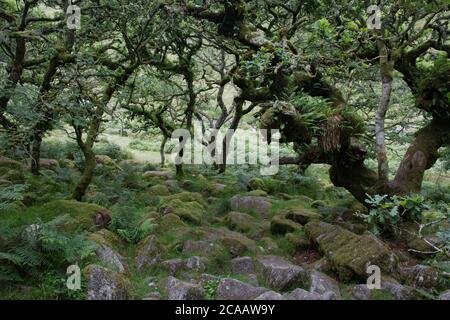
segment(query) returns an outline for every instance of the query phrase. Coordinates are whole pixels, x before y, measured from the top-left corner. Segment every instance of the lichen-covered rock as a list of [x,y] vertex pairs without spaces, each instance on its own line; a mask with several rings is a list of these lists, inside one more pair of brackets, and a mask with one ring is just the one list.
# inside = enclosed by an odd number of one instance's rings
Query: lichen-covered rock
[[249,300],[254,299],[266,292],[269,291],[267,288],[260,287],[256,287],[252,285],[234,279],[226,278],[220,281],[216,291],[216,298],[219,300]]
[[245,213],[237,212],[233,211],[229,213],[225,219],[225,222],[228,227],[233,230],[235,230],[239,232],[247,232],[253,229],[256,223],[255,218]]
[[183,254],[190,254],[194,253],[199,254],[203,256],[209,256],[214,254],[221,250],[224,250],[218,244],[214,243],[214,242],[201,240],[197,241],[192,240],[188,240],[184,243],[183,250]]
[[287,233],[294,232],[302,229],[301,225],[291,220],[287,219],[284,216],[278,215],[274,216],[271,220],[270,227],[270,232],[275,235],[284,235]]
[[396,300],[413,300],[418,298],[418,296],[414,288],[407,286],[399,284],[398,282],[392,279],[382,279],[381,284],[381,290],[387,291],[387,292],[391,293]]
[[292,207],[294,208],[290,208],[283,210],[282,215],[283,213],[286,217],[286,218],[294,221],[302,225],[304,225],[307,223],[312,220],[319,220],[322,218],[321,214],[315,212],[310,210],[305,209],[301,207]]
[[273,205],[264,197],[252,196],[245,196],[237,195],[231,198],[231,209],[235,211],[249,211],[253,210],[257,213],[263,218],[267,218],[270,211]]
[[350,292],[353,297],[357,300],[370,300],[371,298],[372,292],[368,287],[366,284],[359,284],[350,288]]
[[128,284],[120,274],[97,265],[90,265],[85,268],[83,272],[87,279],[87,300],[124,300],[128,298]]
[[161,267],[169,272],[170,275],[174,276],[179,273],[179,272],[185,268],[185,261],[181,259],[172,259],[164,261],[161,263]]
[[398,259],[389,247],[379,239],[370,233],[366,233],[363,235],[357,235],[340,227],[323,222],[313,221],[306,224],[305,229],[307,235],[319,248],[323,253],[341,280],[348,280],[354,278],[366,279],[367,275],[366,270],[369,265],[378,265],[385,273],[390,274],[398,271]]
[[166,288],[168,300],[204,300],[204,292],[202,287],[198,285],[182,281],[171,276],[167,278]]
[[185,268],[190,271],[199,272],[203,272],[206,270],[207,260],[206,258],[197,256],[193,256],[193,257],[188,258],[185,263]]
[[310,275],[310,293],[316,293],[321,295],[327,292],[332,292],[336,295],[336,299],[340,299],[341,297],[339,286],[338,282],[332,278],[318,271],[313,270]]
[[413,286],[417,287],[430,289],[439,287],[439,281],[440,273],[437,269],[430,266],[422,265],[416,265],[411,267],[405,267],[401,268],[401,275],[404,281],[408,283]]
[[323,295],[315,293],[312,293],[300,288],[298,288],[293,291],[284,295],[283,294],[284,299],[289,300],[333,300],[334,296],[330,293],[326,293]]
[[161,257],[163,250],[157,239],[155,235],[150,235],[139,244],[135,261],[137,270],[140,271],[146,268],[152,267],[161,261]]
[[105,264],[116,271],[122,273],[128,270],[126,259],[117,252],[115,251],[110,247],[106,245],[101,244],[96,250],[96,254],[99,259]]
[[274,300],[284,300],[283,296],[280,294],[276,292],[272,291],[268,291],[255,298],[255,300],[267,300],[265,301]]
[[278,291],[285,291],[294,286],[300,286],[304,284],[308,273],[301,267],[293,264],[278,256],[264,256],[257,258],[257,265],[264,280],[268,287]]
[[158,184],[149,188],[149,192],[151,195],[162,196],[166,196],[170,195],[170,192],[167,186],[165,185]]
[[232,259],[231,263],[232,267],[232,272],[237,274],[250,275],[255,274],[255,266],[251,257],[239,257]]

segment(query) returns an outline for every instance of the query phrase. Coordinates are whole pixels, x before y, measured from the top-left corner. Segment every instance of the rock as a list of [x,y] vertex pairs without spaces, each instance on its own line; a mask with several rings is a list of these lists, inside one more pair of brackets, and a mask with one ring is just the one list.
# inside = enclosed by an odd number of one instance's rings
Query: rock
[[310,275],[310,293],[316,293],[322,295],[328,292],[334,292],[336,299],[340,299],[341,297],[339,286],[337,281],[326,275],[318,271],[313,270]]
[[308,265],[308,269],[316,270],[323,273],[327,274],[331,272],[332,270],[331,266],[329,262],[326,258],[322,257],[322,258]]
[[241,232],[247,232],[253,229],[256,223],[255,218],[245,213],[237,212],[233,211],[229,213],[225,219],[225,222],[228,227],[233,230],[235,230]]
[[278,245],[272,238],[268,237],[265,237],[261,239],[261,241],[263,246],[261,247],[261,251],[267,253],[275,253],[279,251],[280,250]]
[[124,300],[128,298],[128,286],[125,280],[121,276],[120,274],[97,265],[90,265],[85,268],[83,272],[88,280],[87,289],[88,289],[87,296],[87,300]]
[[258,249],[255,241],[238,232],[232,231],[226,228],[220,227],[212,228],[214,227],[201,227],[197,229],[204,234],[204,240],[215,242],[219,244],[227,250],[233,257],[242,256],[246,251],[252,252],[256,252]]
[[188,258],[185,264],[186,269],[197,272],[203,272],[207,269],[206,268],[205,258],[201,258],[197,256],[192,257]]
[[116,271],[121,273],[125,272],[128,268],[127,263],[125,258],[118,253],[116,252],[110,247],[106,245],[102,244],[96,250],[96,254],[102,262],[112,268]]
[[162,183],[169,188],[169,189],[174,190],[178,188],[178,181],[176,180],[167,180]]
[[87,239],[101,245],[109,246],[115,250],[122,249],[123,247],[123,241],[114,233],[106,229],[102,229],[88,235]]
[[114,163],[114,161],[109,156],[105,155],[97,155],[95,156],[96,162],[97,164],[104,165],[110,165]]
[[261,218],[267,218],[270,211],[272,207],[272,205],[267,199],[263,197],[253,196],[243,196],[237,195],[231,198],[231,209],[235,211],[246,211],[253,210],[260,215]]
[[160,260],[162,252],[162,249],[155,235],[151,235],[148,237],[139,244],[137,251],[137,255],[135,260],[136,264],[136,270],[140,271],[146,268],[155,266]]
[[439,299],[440,300],[450,300],[450,290],[446,290],[446,291],[440,294]]
[[176,199],[170,201],[165,205],[161,209],[162,214],[172,213],[180,217],[184,221],[195,224],[200,225],[203,217],[204,211],[203,206],[196,202],[184,202],[180,200]]
[[283,235],[287,233],[303,229],[301,225],[297,223],[287,219],[283,216],[278,215],[274,217],[273,217],[270,224],[270,232],[275,235]]
[[120,160],[119,165],[120,167],[133,166],[137,166],[142,164],[139,160],[131,159]]
[[285,210],[284,209],[282,213],[286,216],[286,218],[294,221],[302,225],[304,225],[310,221],[313,220],[319,220],[322,218],[321,214],[299,207],[293,207],[295,208],[290,208]]
[[232,267],[232,272],[236,274],[251,275],[255,274],[255,267],[253,261],[251,257],[240,257],[232,259],[231,263]]
[[398,259],[389,247],[376,237],[368,232],[363,235],[357,235],[340,227],[323,222],[313,221],[306,224],[305,229],[307,236],[319,247],[320,251],[324,253],[331,266],[336,272],[341,280],[348,280],[354,278],[366,279],[367,275],[366,270],[369,265],[378,265],[385,273],[390,274],[398,271]]
[[368,288],[366,284],[358,284],[360,285],[356,285],[351,288],[350,291],[353,297],[357,300],[369,300],[371,299],[372,291]]
[[172,173],[167,171],[147,171],[143,173],[143,177],[157,177],[170,178],[172,177]]
[[196,253],[201,255],[202,256],[208,256],[213,254],[220,250],[220,246],[214,243],[209,241],[200,240],[198,241],[188,240],[184,243],[183,250],[183,254],[189,254]]
[[170,213],[161,217],[159,224],[157,228],[158,233],[162,234],[175,229],[182,228],[188,226],[183,222],[180,217],[172,213]]
[[381,284],[381,290],[387,291],[388,292],[392,294],[396,300],[412,300],[417,299],[417,295],[414,289],[408,286],[406,286],[399,284],[394,280],[393,279],[385,280],[382,279]]
[[309,249],[310,245],[310,243],[308,239],[304,235],[296,233],[288,233],[287,235],[286,233],[286,238],[289,242],[293,244],[297,252],[298,251],[304,251]]
[[51,170],[55,170],[60,168],[60,164],[59,164],[58,160],[52,159],[40,159],[40,168],[42,169]]
[[165,196],[170,195],[170,192],[167,186],[159,184],[157,185],[155,185],[149,188],[149,191],[151,195],[161,196]]
[[220,281],[216,291],[216,298],[219,300],[249,300],[253,299],[270,290],[265,288],[257,287],[234,279],[226,278]]
[[251,191],[246,193],[246,196],[251,196],[264,197],[268,197],[268,196],[267,192],[266,192],[262,190],[253,190]]
[[260,268],[261,275],[264,279],[266,284],[271,288],[278,291],[285,291],[294,286],[298,286],[304,284],[306,277],[306,271],[302,268],[289,262],[283,258],[276,256],[265,256],[257,258],[258,267]]
[[430,266],[422,265],[414,265],[416,266],[400,268],[400,270],[403,280],[413,286],[422,288],[431,289],[439,287],[439,280],[440,274],[438,270]]
[[54,217],[67,214],[77,221],[75,228],[81,228],[87,230],[91,229],[96,226],[99,228],[106,228],[109,224],[111,220],[111,212],[104,208],[95,204],[86,203],[69,200],[59,200],[55,201],[49,202],[41,207],[41,212],[49,212]]
[[267,300],[265,301],[272,300],[284,300],[283,296],[280,294],[276,292],[272,291],[268,291],[255,298],[255,300]]
[[265,184],[263,180],[259,178],[252,178],[248,183],[249,188],[252,190],[264,190],[265,188]]
[[217,284],[220,282],[221,278],[218,276],[213,275],[209,274],[202,274],[199,279],[199,282],[204,288],[205,284],[212,282],[216,282]]
[[167,278],[166,291],[167,289],[168,300],[204,300],[204,293],[203,288],[198,285],[182,281],[171,276]]
[[285,300],[325,300],[323,296],[319,294],[315,293],[311,293],[303,289],[299,288],[298,288],[293,291],[283,296]]
[[179,272],[185,268],[185,262],[181,259],[172,259],[164,261],[161,263],[161,267],[169,272],[170,275],[174,276],[178,274]]
[[143,299],[144,300],[154,301],[161,300],[161,293],[160,293],[156,291],[154,292],[152,292],[147,295],[148,296]]
[[212,189],[215,191],[219,192],[223,192],[225,190],[226,186],[225,184],[215,183],[217,184],[212,185]]

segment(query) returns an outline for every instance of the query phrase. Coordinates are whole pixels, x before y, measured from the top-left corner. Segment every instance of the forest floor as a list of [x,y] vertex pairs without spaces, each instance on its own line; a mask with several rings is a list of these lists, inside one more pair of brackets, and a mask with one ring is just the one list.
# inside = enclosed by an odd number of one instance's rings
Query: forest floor
[[[284,168],[275,176],[260,178],[256,167],[229,167],[227,174],[219,175],[209,167],[186,167],[186,175],[182,178],[174,177],[172,166],[158,167],[159,152],[150,150],[132,150],[133,161],[125,159],[130,156],[130,146],[137,140],[108,133],[101,138],[122,147],[122,153],[107,143],[100,148],[95,178],[83,204],[70,200],[70,193],[79,176],[78,162],[67,158],[63,139],[49,139],[58,145],[44,150],[48,157],[54,157],[59,164],[43,167],[42,177],[33,177],[20,169],[21,165],[11,160],[0,162],[0,168],[9,165],[11,183],[27,186],[20,198],[7,210],[0,215],[0,224],[8,230],[19,230],[0,244],[0,258],[9,258],[10,275],[15,271],[20,278],[0,286],[0,298],[61,299],[277,299],[307,300],[316,299],[435,299],[449,296],[449,260],[439,255],[418,254],[410,249],[424,251],[425,243],[416,237],[404,236],[395,240],[370,233],[368,224],[360,217],[367,209],[354,200],[348,192],[330,185],[324,166],[313,166],[302,176],[293,168]],[[73,292],[66,288],[66,267],[74,262],[82,268],[82,290]],[[380,289],[369,290],[367,284],[369,264],[380,268],[382,280]],[[431,195],[448,203],[448,187],[434,186]],[[434,228],[426,235],[434,239],[438,229]],[[97,223],[106,219],[109,224]]]

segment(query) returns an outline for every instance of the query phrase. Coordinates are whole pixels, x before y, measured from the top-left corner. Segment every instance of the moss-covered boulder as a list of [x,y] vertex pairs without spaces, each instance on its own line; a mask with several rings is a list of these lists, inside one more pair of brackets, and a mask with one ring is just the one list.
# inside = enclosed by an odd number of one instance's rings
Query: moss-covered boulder
[[386,274],[392,274],[398,272],[398,259],[389,247],[379,239],[370,233],[366,233],[362,235],[357,235],[340,227],[323,222],[317,221],[312,221],[305,225],[305,231],[310,240],[317,245],[320,250],[329,261],[341,280],[349,280],[353,278],[366,279],[367,275],[366,270],[369,265],[378,265]]
[[296,251],[304,251],[310,248],[310,243],[306,236],[302,233],[296,232],[292,232],[294,233],[289,233],[285,236],[289,243],[293,244],[294,247]]
[[302,229],[301,225],[293,221],[288,219],[283,215],[276,215],[278,216],[274,216],[271,220],[270,227],[270,232],[275,235],[284,235],[287,233],[294,232]]
[[201,224],[205,211],[203,205],[195,201],[189,201],[185,202],[179,199],[173,199],[166,203],[161,209],[163,214],[172,213],[180,217],[183,221],[199,225]]
[[206,207],[207,205],[203,197],[200,193],[194,192],[183,192],[175,194],[165,197],[166,201],[170,202],[170,201],[174,200],[178,200],[182,202],[196,202],[202,206],[202,207]]
[[255,218],[254,218],[248,214],[239,212],[232,211],[226,216],[225,221],[226,225],[231,229],[240,232],[247,232],[253,229],[257,223]]
[[202,227],[198,229],[204,235],[203,239],[210,242],[216,243],[225,248],[228,253],[235,257],[240,256],[247,252],[252,252],[254,253],[258,251],[258,248],[254,240],[249,238],[243,234],[222,227],[218,228],[208,227]]
[[304,225],[310,221],[313,220],[320,220],[322,217],[322,215],[313,211],[300,207],[292,207],[294,208],[289,208],[282,211],[282,212],[286,217],[286,218],[296,222],[302,225]]
[[62,215],[68,215],[78,222],[77,226],[83,229],[88,230],[94,227],[103,228],[107,227],[111,219],[111,212],[103,207],[97,205],[70,200],[58,200],[47,203],[40,208],[46,213],[53,218]]
[[252,190],[264,190],[265,188],[265,184],[263,180],[259,178],[252,178],[248,183],[249,188]]
[[166,196],[170,195],[170,192],[167,186],[165,185],[158,184],[149,188],[149,191],[151,195],[158,196]]
[[114,164],[114,160],[110,157],[107,155],[97,155],[95,156],[96,160],[97,165],[98,164],[107,166],[112,165]]
[[162,234],[164,233],[169,232],[178,228],[186,227],[188,225],[182,221],[180,217],[172,213],[170,213],[161,217],[159,221],[158,220],[158,225],[156,229],[158,234]]

